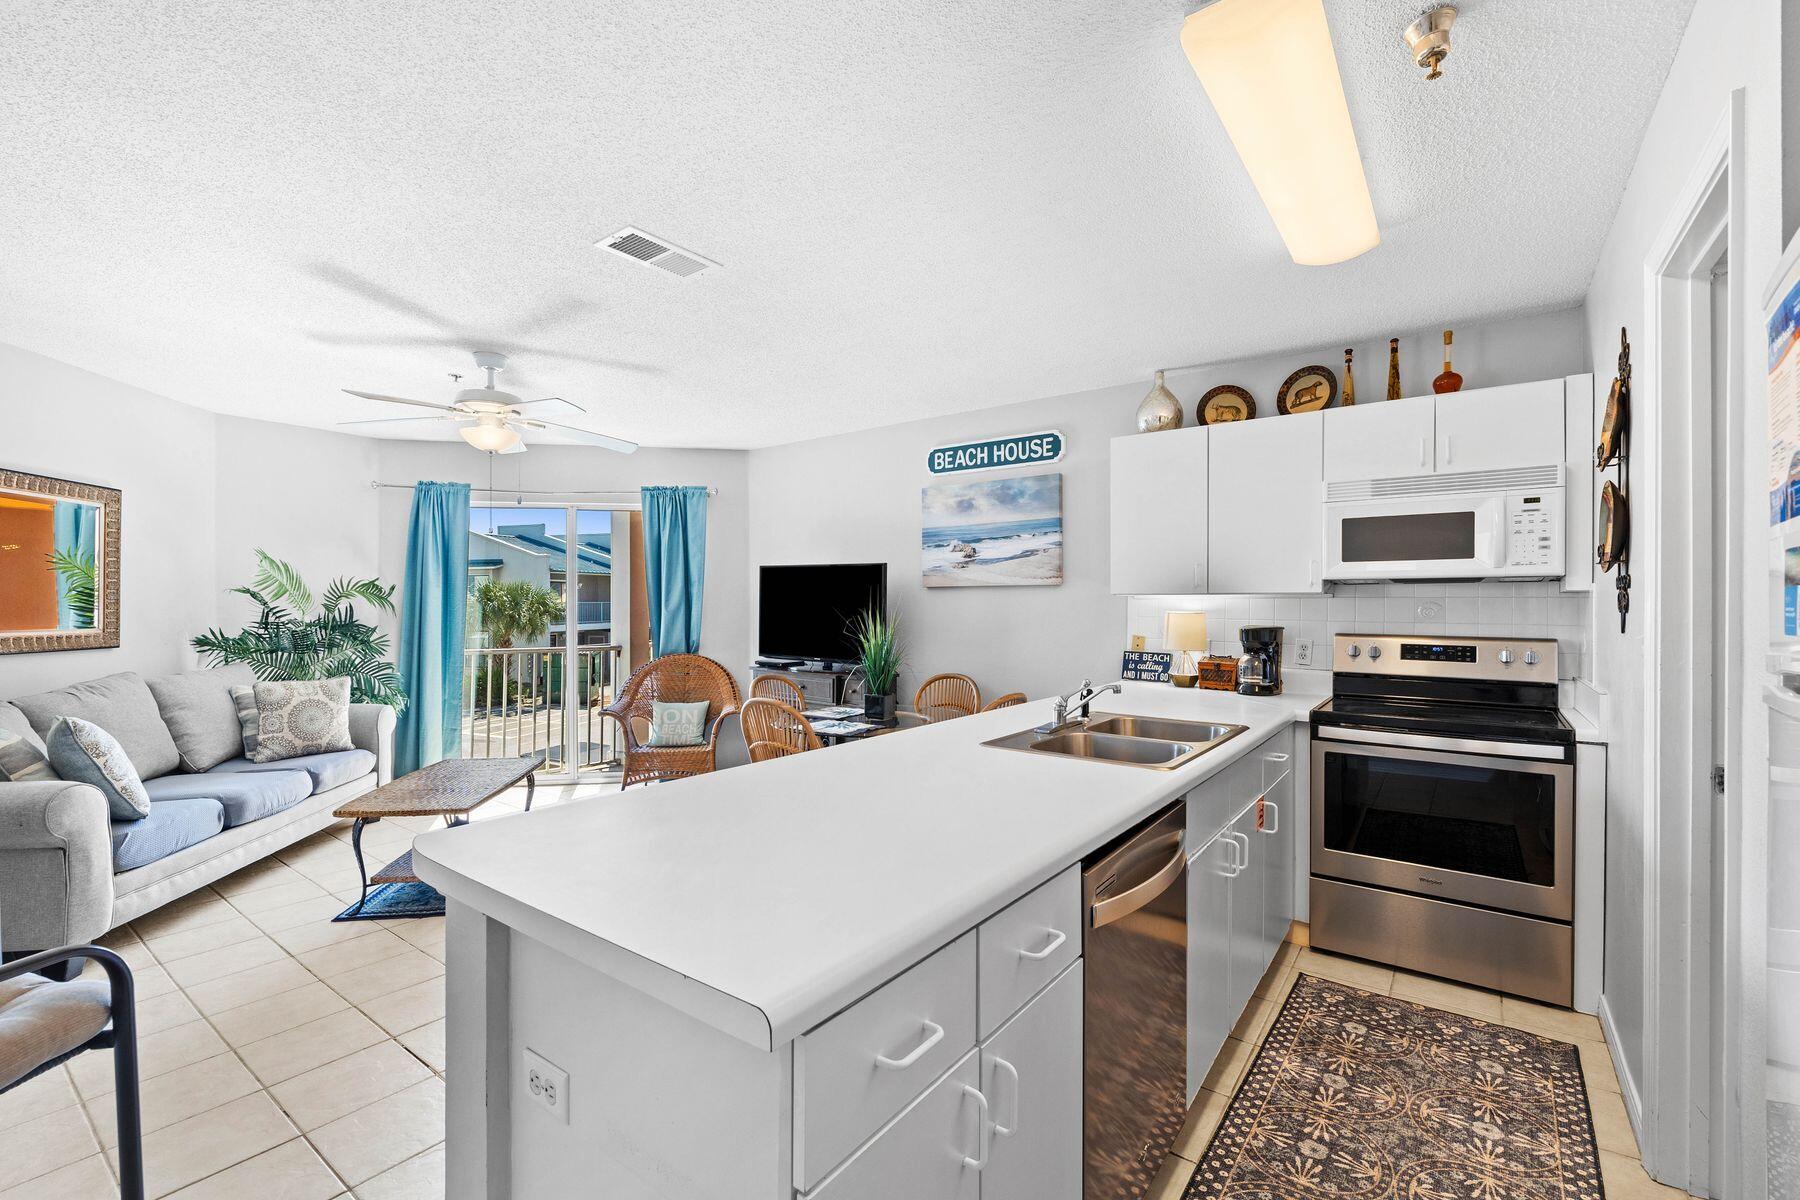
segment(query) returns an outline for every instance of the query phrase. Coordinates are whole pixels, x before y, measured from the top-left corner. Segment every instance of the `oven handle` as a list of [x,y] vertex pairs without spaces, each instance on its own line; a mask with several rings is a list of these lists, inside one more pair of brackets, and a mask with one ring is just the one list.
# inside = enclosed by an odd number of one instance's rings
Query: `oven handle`
[[1436,750],[1563,762],[1567,757],[1563,747],[1553,745],[1465,739],[1379,730],[1338,728],[1328,726],[1314,729],[1314,738],[1341,742]]

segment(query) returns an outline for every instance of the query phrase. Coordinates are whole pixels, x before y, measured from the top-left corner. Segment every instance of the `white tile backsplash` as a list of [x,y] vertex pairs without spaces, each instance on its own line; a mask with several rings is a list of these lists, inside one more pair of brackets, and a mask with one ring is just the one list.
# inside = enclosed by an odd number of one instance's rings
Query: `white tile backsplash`
[[1299,642],[1311,644],[1314,666],[1328,669],[1334,634],[1343,633],[1400,635],[1556,638],[1559,644],[1559,675],[1565,679],[1581,678],[1587,670],[1593,601],[1588,593],[1563,594],[1555,582],[1484,581],[1479,583],[1345,585],[1326,596],[1133,596],[1128,604],[1129,635],[1143,635],[1150,649],[1162,649],[1163,615],[1172,610],[1206,611],[1212,653],[1236,655],[1241,652],[1239,629],[1246,624],[1277,624],[1285,627],[1284,665],[1294,666]]

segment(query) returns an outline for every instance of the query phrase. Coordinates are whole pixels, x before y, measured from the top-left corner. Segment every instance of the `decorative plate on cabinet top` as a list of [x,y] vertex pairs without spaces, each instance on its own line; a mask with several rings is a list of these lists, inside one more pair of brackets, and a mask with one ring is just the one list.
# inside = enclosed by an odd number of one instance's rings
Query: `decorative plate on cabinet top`
[[1282,384],[1277,397],[1277,410],[1283,414],[1315,412],[1329,407],[1336,398],[1338,390],[1337,378],[1331,369],[1322,365],[1310,365],[1295,371]]
[[1227,384],[1214,387],[1205,393],[1198,404],[1198,415],[1201,423],[1206,425],[1253,419],[1256,414],[1256,403],[1248,391],[1241,387]]

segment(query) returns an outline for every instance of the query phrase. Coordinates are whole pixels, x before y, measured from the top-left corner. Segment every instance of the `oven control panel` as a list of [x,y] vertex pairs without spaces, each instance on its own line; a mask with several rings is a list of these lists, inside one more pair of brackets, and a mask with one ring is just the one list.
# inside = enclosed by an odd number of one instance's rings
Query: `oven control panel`
[[1467,637],[1429,638],[1413,636],[1338,634],[1334,640],[1333,671],[1358,674],[1555,683],[1558,677],[1557,642],[1553,639],[1518,639]]

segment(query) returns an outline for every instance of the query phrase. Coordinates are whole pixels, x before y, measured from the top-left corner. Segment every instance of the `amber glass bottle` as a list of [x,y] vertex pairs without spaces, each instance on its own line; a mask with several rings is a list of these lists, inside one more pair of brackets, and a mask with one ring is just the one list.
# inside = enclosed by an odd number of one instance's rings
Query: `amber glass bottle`
[[1444,345],[1444,370],[1432,381],[1435,393],[1448,393],[1460,390],[1464,378],[1452,369],[1451,358],[1452,331],[1446,330],[1443,335]]
[[1391,338],[1386,399],[1391,400],[1398,400],[1402,397],[1398,357],[1398,338]]

